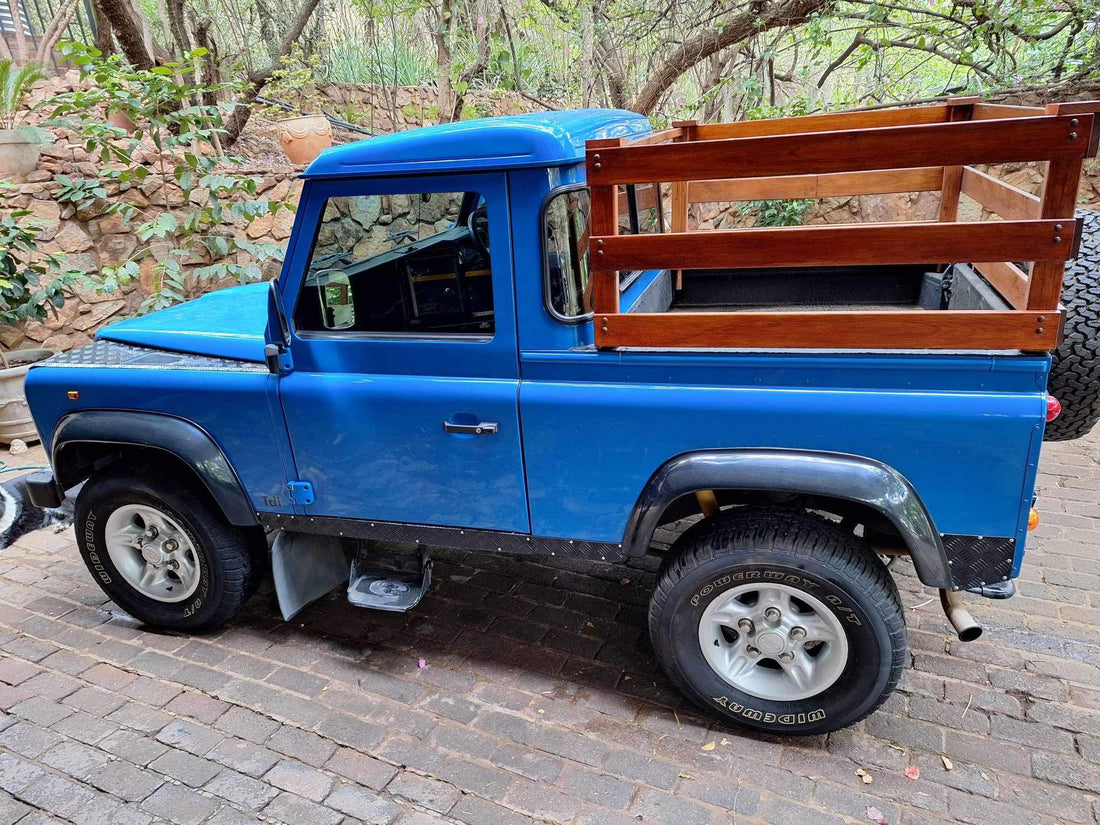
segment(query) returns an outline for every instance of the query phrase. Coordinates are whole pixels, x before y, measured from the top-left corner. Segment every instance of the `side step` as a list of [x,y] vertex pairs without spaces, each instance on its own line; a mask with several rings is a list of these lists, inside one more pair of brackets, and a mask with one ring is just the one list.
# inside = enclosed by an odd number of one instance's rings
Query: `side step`
[[406,612],[417,605],[430,585],[432,564],[428,550],[421,547],[418,554],[399,553],[382,549],[372,542],[360,542],[359,548],[352,562],[347,600],[356,606],[394,612]]

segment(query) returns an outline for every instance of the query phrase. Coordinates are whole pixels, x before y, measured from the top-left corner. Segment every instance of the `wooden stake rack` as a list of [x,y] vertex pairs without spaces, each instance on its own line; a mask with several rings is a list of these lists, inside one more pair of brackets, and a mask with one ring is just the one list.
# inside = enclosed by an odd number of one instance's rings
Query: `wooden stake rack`
[[[990,349],[1051,350],[1060,343],[1062,312],[1059,302],[1065,262],[1074,256],[1081,236],[1074,212],[1083,159],[1096,154],[1100,125],[1092,123],[1100,102],[1049,104],[1045,109],[982,103],[979,98],[955,98],[942,105],[837,113],[723,124],[674,123],[673,128],[638,139],[592,140],[586,146],[587,178],[591,189],[590,242],[595,344],[600,347],[920,349]],[[619,270],[673,270],[908,264],[971,263],[1001,295],[1012,310],[812,311],[619,313]],[[687,218],[690,203],[827,197],[922,191],[940,191],[939,221],[688,231]],[[663,215],[654,234],[619,235],[620,186],[664,183],[671,187],[671,231],[665,231]],[[1023,191],[974,166],[1029,161],[1046,162],[1045,177],[1039,197]],[[958,221],[959,199],[965,193],[1000,220]]]

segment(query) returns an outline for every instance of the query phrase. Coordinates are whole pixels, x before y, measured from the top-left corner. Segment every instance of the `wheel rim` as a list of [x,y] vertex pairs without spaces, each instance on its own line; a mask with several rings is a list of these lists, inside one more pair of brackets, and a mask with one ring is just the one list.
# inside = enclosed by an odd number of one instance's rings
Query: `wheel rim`
[[162,602],[172,603],[185,600],[196,591],[201,577],[199,557],[190,539],[177,522],[156,508],[147,505],[129,504],[115,509],[107,520],[105,527],[105,541],[110,559],[123,578],[136,590],[146,597]]
[[737,690],[758,698],[775,701],[791,701],[808,698],[825,691],[839,678],[848,661],[848,640],[839,618],[821,601],[803,591],[777,583],[740,585],[720,595],[708,605],[699,621],[699,643],[704,656],[717,675]]

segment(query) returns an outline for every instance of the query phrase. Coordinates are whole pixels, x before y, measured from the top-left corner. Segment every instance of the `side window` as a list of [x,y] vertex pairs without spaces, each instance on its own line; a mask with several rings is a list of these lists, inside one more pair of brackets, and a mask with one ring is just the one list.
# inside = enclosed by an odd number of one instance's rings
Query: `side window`
[[[588,248],[589,230],[590,194],[586,186],[562,190],[550,197],[544,209],[543,239],[545,254],[547,304],[555,316],[562,320],[575,320],[592,313]],[[664,231],[662,205],[659,187],[651,184],[620,187],[620,234],[654,233]],[[620,289],[625,289],[639,273],[632,271],[619,271]]]
[[485,201],[475,192],[429,193],[335,197],[328,199],[316,234],[303,287],[295,311],[295,323],[299,331],[395,334],[493,334],[494,322],[488,216]]
[[544,213],[544,242],[546,254],[548,304],[553,313],[565,321],[585,316],[592,311],[591,301],[588,247],[589,235],[588,220],[590,204],[588,188],[578,188],[559,192],[548,201]]

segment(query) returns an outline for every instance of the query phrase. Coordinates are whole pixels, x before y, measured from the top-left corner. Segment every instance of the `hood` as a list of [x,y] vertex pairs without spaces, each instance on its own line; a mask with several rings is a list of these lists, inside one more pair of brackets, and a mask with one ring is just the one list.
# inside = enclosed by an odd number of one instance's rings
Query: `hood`
[[257,362],[264,362],[264,337],[267,321],[269,284],[257,283],[214,291],[194,300],[143,316],[122,321],[104,328],[97,333],[97,338],[128,344],[202,355]]

